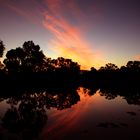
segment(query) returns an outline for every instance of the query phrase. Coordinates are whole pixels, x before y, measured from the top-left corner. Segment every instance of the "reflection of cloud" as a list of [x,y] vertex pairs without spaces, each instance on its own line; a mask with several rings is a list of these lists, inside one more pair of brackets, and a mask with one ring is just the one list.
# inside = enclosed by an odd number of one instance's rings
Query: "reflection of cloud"
[[61,110],[62,111],[54,110],[55,111],[50,114],[49,118],[50,122],[50,124],[47,124],[47,128],[43,130],[42,137],[48,138],[49,140],[60,139],[67,133],[74,130],[74,131],[80,126],[80,122],[83,118],[86,113],[87,109],[91,106],[89,106],[90,102],[92,102],[94,101],[90,99],[92,98],[88,95],[89,90],[84,90],[83,88],[79,88],[77,91],[80,97],[80,102],[79,102],[73,106],[69,109]]
[[[90,46],[87,41],[83,38],[82,33],[85,31],[81,31],[82,24],[81,21],[81,19],[85,17],[85,15],[76,4],[73,0],[71,2],[63,3],[65,1],[61,0],[46,0],[46,4],[48,8],[45,13],[45,19],[43,23],[44,25],[54,36],[50,43],[50,46],[52,46],[52,49],[57,55],[73,59],[74,61],[78,61],[81,65],[85,66],[88,68],[95,64],[97,65],[97,62],[95,61],[99,61],[101,56],[101,55],[102,54],[98,53],[93,54],[92,50],[90,47]],[[73,18],[78,20],[79,22],[80,20],[79,24],[78,21],[77,24],[72,23],[71,24]],[[68,11],[71,10],[72,17],[72,19],[70,19],[71,17],[66,17],[70,14],[66,11]],[[67,16],[65,15],[68,14]]]

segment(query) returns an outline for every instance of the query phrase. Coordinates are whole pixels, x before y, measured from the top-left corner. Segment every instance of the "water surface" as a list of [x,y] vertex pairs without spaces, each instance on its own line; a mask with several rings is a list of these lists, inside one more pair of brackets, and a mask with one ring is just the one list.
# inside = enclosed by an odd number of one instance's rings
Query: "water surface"
[[127,140],[132,139],[140,139],[139,133],[140,127],[140,99],[138,95],[134,93],[133,95],[126,96],[126,94],[114,94],[114,92],[106,91],[99,89],[94,93],[91,94],[91,90],[83,87],[79,87],[75,92],[62,94],[42,92],[39,93],[25,94],[19,97],[1,98],[0,105],[0,139],[27,139],[54,140],[66,140],[64,139],[72,140],[70,139],[79,140],[95,139],[97,140],[104,139],[123,139]]

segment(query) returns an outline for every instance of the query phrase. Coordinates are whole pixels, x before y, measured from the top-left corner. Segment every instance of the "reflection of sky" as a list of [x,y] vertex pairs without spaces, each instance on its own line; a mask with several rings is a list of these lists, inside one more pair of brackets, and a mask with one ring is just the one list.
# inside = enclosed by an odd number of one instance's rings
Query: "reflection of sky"
[[[126,100],[119,96],[111,100],[105,99],[105,96],[99,96],[102,95],[99,89],[94,95],[90,96],[89,95],[89,90],[81,87],[77,91],[80,97],[80,101],[73,105],[69,108],[61,110],[57,110],[54,108],[49,109],[51,110],[46,109],[46,113],[48,117],[47,123],[46,125],[40,133],[39,138],[42,140],[60,140],[74,140],[72,139],[77,140],[77,139],[84,140],[93,138],[96,139],[106,138],[107,139],[112,140],[112,138],[116,140],[120,139],[128,139],[133,137],[135,139],[139,136],[140,122],[140,106],[138,105],[132,105],[134,104],[129,105]],[[9,100],[8,99],[0,102],[0,120],[4,114],[7,110],[9,107],[10,109],[10,105],[5,102]],[[97,126],[102,123],[105,124],[114,124],[120,127],[114,128],[110,126],[106,128]],[[129,114],[132,114],[127,112],[133,112],[137,114],[135,116]],[[133,101],[132,97],[129,100]],[[108,96],[109,92],[105,94]],[[17,106],[21,103],[19,100],[19,103]],[[13,135],[16,136],[15,132]],[[1,124],[1,120],[0,121],[0,126]],[[16,135],[20,135],[19,133]]]
[[110,0],[105,1],[103,0],[72,0],[68,1],[64,0],[26,0],[22,1],[14,0],[0,0],[0,15],[1,19],[0,26],[0,38],[6,43],[7,50],[20,46],[24,41],[31,40],[40,45],[44,51],[47,56],[56,57],[58,56],[69,57],[78,62],[82,64],[82,66],[88,68],[92,66],[98,67],[108,62],[114,63],[120,66],[125,64],[129,60],[133,60],[139,58],[140,52],[140,2],[137,0],[116,0],[118,1]]
[[[48,122],[41,135],[42,139],[48,138],[49,140],[58,139],[89,139],[93,137],[97,139],[104,138],[104,137],[112,139],[112,136],[117,136],[113,139],[119,139],[119,137],[123,138],[123,137],[127,139],[128,138],[135,135],[137,136],[139,135],[139,131],[138,131],[140,127],[138,124],[140,123],[140,118],[139,120],[140,115],[138,110],[140,109],[140,106],[130,105],[127,104],[126,100],[125,100],[120,97],[116,97],[115,99],[111,100],[106,100],[104,96],[100,96],[100,91],[98,91],[92,96],[87,95],[89,94],[85,94],[85,91],[81,87],[78,91],[79,96],[80,94],[80,99],[81,101],[76,104],[69,109],[61,110],[63,111],[56,110],[52,110],[48,111]],[[96,126],[101,123],[109,123],[116,124],[121,127],[119,128],[112,129],[110,128],[102,128]],[[134,117],[127,114],[126,112],[128,112],[131,111],[137,112],[137,116]],[[122,126],[119,124],[127,124],[129,127]],[[126,134],[129,130],[131,133]]]

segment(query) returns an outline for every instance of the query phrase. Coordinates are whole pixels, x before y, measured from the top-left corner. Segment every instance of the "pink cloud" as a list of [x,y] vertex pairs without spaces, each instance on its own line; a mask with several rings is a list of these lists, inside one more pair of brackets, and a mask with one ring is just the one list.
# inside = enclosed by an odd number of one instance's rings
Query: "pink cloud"
[[[8,0],[4,2],[10,9],[14,11],[19,15],[26,18],[26,19],[34,24],[44,26],[44,28],[52,34],[52,37],[49,42],[49,49],[51,49],[56,57],[60,56],[73,59],[75,61],[79,62],[79,63],[82,67],[82,69],[88,69],[92,66],[99,67],[103,62],[104,64],[103,56],[103,52],[99,50],[98,51],[94,49],[94,44],[91,45],[86,39],[84,36],[86,36],[86,32],[91,29],[89,28],[90,18],[85,11],[82,10],[76,2],[76,0],[71,0],[67,1],[61,0],[45,0],[41,2],[40,3],[34,0],[31,0],[29,3],[25,2],[19,2],[15,3],[11,1]],[[89,9],[85,9],[94,15],[98,13],[94,5],[90,5]]]
[[[44,19],[43,23],[47,30],[49,30],[53,35],[53,37],[50,42],[51,49],[59,56],[67,57],[79,62],[83,67],[84,68],[89,68],[94,65],[96,66],[99,65],[100,61],[102,61],[101,58],[102,53],[100,52],[93,52],[94,48],[93,46],[91,47],[90,45],[83,36],[84,32],[84,31],[80,30],[84,23],[84,20],[82,23],[82,18],[86,19],[86,15],[85,14],[78,6],[73,0],[66,3],[62,3],[65,1],[61,0],[46,0],[46,4],[48,8],[44,14],[45,19]],[[74,19],[77,19],[79,25],[75,25],[70,22],[69,17],[66,17],[66,14],[70,15],[69,14],[69,10],[73,11],[71,12]]]

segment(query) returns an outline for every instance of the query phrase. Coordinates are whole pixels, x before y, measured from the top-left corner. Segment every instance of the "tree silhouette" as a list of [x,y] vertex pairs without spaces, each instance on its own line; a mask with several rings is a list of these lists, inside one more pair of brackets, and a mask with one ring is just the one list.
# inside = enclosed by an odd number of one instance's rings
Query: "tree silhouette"
[[121,66],[120,69],[121,72],[126,72],[127,71],[127,67],[125,66]]
[[63,70],[67,70],[75,72],[79,72],[80,70],[80,65],[76,62],[74,62],[70,59],[66,59],[62,57],[58,57],[57,59],[53,59],[51,62],[51,64],[54,68],[56,70],[61,70],[59,69]]
[[114,65],[116,64],[109,63],[104,66],[106,67],[102,67],[98,70],[101,71],[113,71],[118,70],[118,66]]
[[90,70],[93,72],[97,72],[96,68],[92,67],[91,68]]
[[[3,42],[3,41],[0,40],[0,59],[2,57],[5,49]],[[1,62],[0,60],[0,70],[4,68],[4,66]]]
[[9,72],[15,72],[13,71],[18,72],[20,69],[21,61],[19,57],[18,58],[18,54],[16,50],[17,49],[11,49],[11,50],[7,52],[6,57],[7,58],[3,61],[6,66],[6,68],[7,68]]
[[130,70],[136,71],[140,71],[140,61],[128,61],[126,67]]
[[[6,57],[3,62],[4,62],[5,66],[1,63],[0,64],[0,77],[7,85],[7,80],[11,85],[12,86],[22,86],[29,87],[28,85],[30,85],[30,87],[35,87],[35,86],[44,87],[47,85],[47,87],[51,87],[55,85],[56,87],[60,87],[60,85],[67,87],[65,88],[69,87],[64,85],[74,86],[86,84],[86,86],[92,86],[93,83],[97,85],[107,86],[110,85],[114,86],[119,83],[120,84],[118,85],[123,84],[131,86],[131,84],[139,86],[138,85],[138,81],[140,77],[140,61],[128,61],[127,66],[123,66],[119,69],[116,65],[112,63],[108,63],[104,66],[100,67],[99,71],[98,69],[97,71],[93,66],[89,71],[87,70],[80,70],[80,66],[77,62],[73,62],[73,60],[67,58],[59,57],[56,59],[47,58],[43,53],[39,45],[35,45],[33,41],[26,41],[22,46],[15,49],[12,49],[7,52]],[[3,52],[5,48],[3,43],[4,42],[0,41],[0,57],[4,56],[3,55]]]
[[43,64],[45,61],[45,56],[41,50],[40,49],[39,45],[36,45],[32,42],[34,41],[28,41],[24,43],[22,49],[21,47],[15,48],[17,49],[12,49],[9,51],[8,51],[6,55],[6,60],[5,58],[4,63],[9,72],[34,72],[41,71],[43,66]]
[[2,57],[5,49],[3,42],[3,41],[0,40],[0,57]]
[[40,46],[38,45],[36,45],[32,42],[34,41],[27,41],[29,42],[25,42],[23,45],[23,49],[26,55],[25,56],[24,60],[23,65],[26,69],[26,70],[28,69],[35,72],[40,71],[41,71],[42,67],[43,64],[45,59],[45,55],[43,53],[40,49]]

